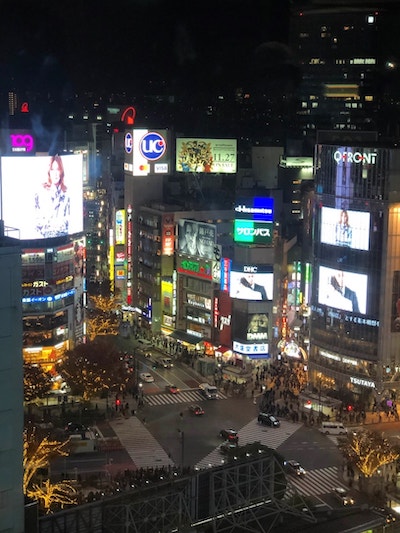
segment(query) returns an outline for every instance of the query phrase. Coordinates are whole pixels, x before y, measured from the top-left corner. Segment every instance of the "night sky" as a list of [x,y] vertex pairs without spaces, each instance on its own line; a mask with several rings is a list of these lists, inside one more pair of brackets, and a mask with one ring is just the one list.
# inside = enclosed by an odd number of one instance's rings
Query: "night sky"
[[7,93],[10,89],[40,91],[44,93],[67,94],[85,89],[115,92],[121,91],[136,92],[146,91],[150,82],[168,93],[212,91],[219,90],[256,76],[267,76],[270,69],[279,69],[281,64],[290,63],[289,52],[284,46],[275,43],[287,43],[289,0],[205,0],[199,1],[179,0],[68,0],[61,2],[46,0],[2,0],[0,23],[0,92]]

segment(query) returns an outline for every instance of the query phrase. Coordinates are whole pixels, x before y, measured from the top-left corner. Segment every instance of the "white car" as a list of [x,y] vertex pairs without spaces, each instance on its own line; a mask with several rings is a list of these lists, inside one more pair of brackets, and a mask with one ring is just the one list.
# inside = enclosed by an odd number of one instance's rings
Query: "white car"
[[154,382],[154,378],[150,373],[146,373],[146,372],[144,373],[140,373],[140,379],[145,382],[148,383]]

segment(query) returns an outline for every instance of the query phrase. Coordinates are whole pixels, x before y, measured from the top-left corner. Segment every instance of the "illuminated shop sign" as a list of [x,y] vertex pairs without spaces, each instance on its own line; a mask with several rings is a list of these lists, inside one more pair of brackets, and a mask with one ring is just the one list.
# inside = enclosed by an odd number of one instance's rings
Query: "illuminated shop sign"
[[200,295],[189,293],[188,292],[186,300],[188,304],[192,306],[197,308],[211,310],[211,299]]
[[52,302],[57,301],[70,296],[73,296],[75,292],[75,289],[71,289],[69,290],[64,292],[53,296],[38,296],[28,297],[22,298],[22,303],[26,303],[47,302]]
[[11,152],[21,152],[26,153],[34,151],[34,140],[32,134],[22,133],[13,133],[9,135],[10,140]]
[[353,384],[365,387],[371,388],[375,388],[376,386],[374,382],[372,381],[356,377],[351,376],[350,378],[350,382]]
[[133,239],[132,230],[133,232],[132,225],[132,208],[129,204],[127,211],[127,296],[126,300],[128,305],[131,305],[132,301],[132,271],[131,273],[132,265],[132,237]]
[[196,261],[189,260],[185,259],[180,259],[177,270],[180,273],[189,274],[198,277],[206,279],[212,279],[212,266],[211,262],[202,260]]
[[115,227],[115,244],[118,245],[124,245],[126,240],[125,233],[125,210],[118,210],[117,212],[116,210]]
[[242,242],[258,244],[271,244],[273,236],[273,224],[271,223],[257,222],[249,220],[235,219],[234,224],[234,242]]
[[169,152],[167,144],[167,130],[156,130],[150,131],[146,129],[134,129],[125,134],[124,142],[125,154],[124,170],[129,173],[135,176],[146,176],[152,174],[167,174],[170,169]]
[[338,150],[334,152],[333,157],[337,164],[338,163],[343,162],[348,163],[363,164],[370,164],[374,165],[376,163],[376,159],[378,155],[376,152],[367,153],[363,152],[357,152],[359,151],[354,152],[348,151],[340,152],[342,151]]
[[273,222],[274,210],[274,199],[267,197],[250,197],[248,198],[238,198],[234,209],[235,211],[235,219],[244,219],[262,222]]
[[167,214],[162,216],[162,255],[171,256],[174,252],[175,242],[174,219],[174,214]]
[[268,343],[252,344],[242,343],[237,341],[233,341],[233,351],[239,353],[250,356],[258,354],[263,355],[268,355],[269,348]]

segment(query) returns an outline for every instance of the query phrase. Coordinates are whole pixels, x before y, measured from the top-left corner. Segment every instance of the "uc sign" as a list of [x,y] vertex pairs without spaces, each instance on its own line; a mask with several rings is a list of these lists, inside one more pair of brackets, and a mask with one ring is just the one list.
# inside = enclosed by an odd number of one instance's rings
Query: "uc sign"
[[160,133],[153,132],[149,132],[143,136],[139,143],[139,148],[141,155],[145,158],[150,161],[155,161],[161,158],[165,154],[167,146],[165,140]]

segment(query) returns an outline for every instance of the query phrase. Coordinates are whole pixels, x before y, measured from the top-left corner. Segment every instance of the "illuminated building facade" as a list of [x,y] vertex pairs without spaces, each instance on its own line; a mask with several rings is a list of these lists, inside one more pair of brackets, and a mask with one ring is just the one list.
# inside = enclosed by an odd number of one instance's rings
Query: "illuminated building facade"
[[347,146],[320,143],[316,148],[314,254],[311,325],[310,380],[315,386],[328,390],[348,390],[363,398],[374,392],[390,395],[390,391],[399,390],[400,352],[400,197],[398,191],[400,176],[400,151],[387,146],[366,144]]
[[43,242],[38,241],[39,247],[22,248],[22,301],[23,323],[23,354],[25,363],[39,364],[49,371],[54,371],[54,365],[66,349],[70,349],[84,340],[85,333],[84,324],[84,310],[86,302],[85,273],[85,238],[78,237],[66,243],[46,241],[46,248]]
[[321,0],[314,0],[301,6],[297,4],[292,11],[290,35],[290,45],[298,60],[302,75],[302,80],[299,90],[299,106],[297,112],[299,133],[304,140],[309,140],[307,145],[310,155],[313,148],[318,130],[355,131],[379,131],[384,138],[397,133],[399,118],[396,108],[398,104],[398,85],[395,81],[399,67],[392,58],[397,57],[395,36],[397,31],[397,22],[400,14],[398,2],[381,0],[373,4],[356,0],[332,2],[328,3]]

